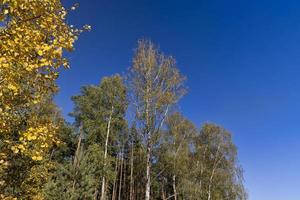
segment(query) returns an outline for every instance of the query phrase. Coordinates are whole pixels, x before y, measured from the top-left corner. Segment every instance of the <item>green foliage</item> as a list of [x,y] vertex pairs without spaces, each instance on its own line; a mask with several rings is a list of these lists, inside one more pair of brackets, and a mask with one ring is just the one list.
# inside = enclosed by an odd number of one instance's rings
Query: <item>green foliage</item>
[[[77,200],[86,199],[101,200],[101,193],[104,180],[104,198],[115,200],[137,200],[145,198],[145,186],[149,180],[146,175],[147,164],[151,166],[151,199],[162,199],[219,200],[223,199],[238,200],[246,200],[247,196],[243,184],[243,173],[237,162],[237,150],[232,141],[231,134],[222,127],[212,124],[206,124],[198,131],[193,123],[184,117],[179,112],[169,113],[169,109],[179,96],[174,92],[172,97],[162,92],[177,84],[182,87],[181,94],[184,88],[181,84],[183,80],[171,61],[165,63],[165,69],[155,69],[156,59],[158,63],[163,61],[150,42],[149,46],[140,46],[138,54],[140,58],[136,57],[135,64],[135,72],[131,72],[131,81],[128,89],[124,85],[120,76],[105,77],[98,86],[82,86],[81,94],[72,98],[75,104],[75,109],[71,115],[75,117],[75,128],[65,124],[60,128],[61,132],[60,136],[63,144],[53,149],[51,158],[57,165],[44,189],[45,199],[72,199]],[[137,121],[133,121],[130,129],[127,128],[127,121],[125,115],[129,103],[139,106],[135,112]],[[151,75],[140,65],[147,59],[141,55],[146,55],[153,59],[149,64]],[[136,97],[127,102],[127,90],[131,89],[133,83],[135,84],[133,93]],[[171,85],[158,89],[159,82],[166,82]],[[154,92],[146,89],[147,83],[150,88],[155,88]],[[146,80],[157,77],[158,82]],[[149,160],[149,146],[151,148]],[[175,72],[176,78],[172,77]],[[159,76],[164,74],[164,78]]]
[[[45,196],[49,199],[63,198],[72,199],[89,199],[98,198],[102,181],[102,177],[106,177],[108,184],[108,191],[116,177],[116,172],[114,171],[116,158],[114,158],[121,150],[120,145],[124,143],[124,136],[127,124],[124,118],[127,106],[126,93],[126,89],[122,82],[122,78],[118,75],[104,78],[98,86],[86,86],[82,88],[81,95],[72,97],[75,104],[74,112],[71,115],[75,117],[75,125],[83,135],[77,133],[78,139],[74,144],[73,130],[68,127],[64,127],[61,137],[66,140],[64,146],[55,151],[53,158],[60,161],[64,161],[54,173],[51,179],[47,184],[45,188]],[[111,124],[111,133],[109,137],[108,156],[105,158],[104,148],[108,124]]]
[[67,164],[65,165],[58,165],[56,173],[52,176],[51,180],[46,183],[44,190],[45,199],[54,200],[64,200],[62,199],[79,200],[92,199],[94,191],[95,183],[94,175],[91,172],[93,171],[90,165],[79,165],[79,173],[76,172],[71,164]]
[[231,134],[222,127],[212,124],[205,124],[202,128],[199,135],[195,139],[195,151],[192,155],[192,165],[196,165],[193,171],[192,178],[189,180],[194,180],[193,183],[198,187],[194,190],[204,199],[238,199],[236,200],[246,199],[246,194],[242,184],[243,180],[241,168],[237,165],[237,151],[236,146],[232,143]]
[[[50,95],[40,101],[43,103],[33,109],[40,121],[49,120],[57,127],[56,132],[58,142],[43,151],[43,159],[39,161],[32,159],[25,154],[11,154],[9,158],[11,166],[0,173],[0,180],[4,180],[6,184],[0,183],[1,194],[12,195],[20,199],[53,200],[102,200],[106,199],[119,200],[136,200],[145,199],[146,185],[151,185],[150,199],[211,200],[246,200],[247,196],[243,183],[243,172],[238,163],[236,146],[232,142],[231,134],[223,128],[214,124],[204,124],[200,130],[180,113],[170,109],[185,94],[184,77],[180,74],[172,57],[168,57],[159,52],[151,42],[141,41],[137,50],[129,76],[128,84],[124,85],[122,77],[118,75],[103,78],[99,85],[83,86],[79,95],[72,97],[75,107],[71,114],[75,119],[74,124],[69,124],[63,120]],[[126,119],[126,112],[137,118]],[[129,104],[134,105],[136,109],[126,110]],[[133,97],[128,101],[129,94]],[[130,123],[132,128],[127,128]],[[151,173],[148,177],[146,172]]]
[[[84,86],[81,91],[81,95],[72,97],[75,104],[75,108],[73,113],[71,113],[71,116],[75,117],[75,122],[78,127],[82,124],[85,134],[86,132],[87,143],[99,143],[104,145],[106,131],[108,118],[112,105],[114,108],[112,128],[114,130],[119,130],[126,127],[126,121],[124,120],[124,116],[127,108],[126,89],[122,82],[122,78],[118,75],[115,76],[103,78],[99,86]],[[113,142],[117,131],[112,131],[112,140]]]

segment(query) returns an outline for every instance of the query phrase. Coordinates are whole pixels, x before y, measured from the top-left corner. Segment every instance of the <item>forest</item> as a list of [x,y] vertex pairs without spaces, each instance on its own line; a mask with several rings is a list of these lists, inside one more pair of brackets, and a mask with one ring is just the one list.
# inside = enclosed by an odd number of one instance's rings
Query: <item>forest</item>
[[[247,192],[244,186],[243,170],[239,163],[237,150],[230,132],[221,126],[213,123],[195,124],[183,115],[177,103],[189,93],[186,78],[180,71],[174,57],[164,54],[157,45],[147,39],[140,39],[135,46],[131,66],[124,75],[114,74],[107,77],[98,77],[102,80],[94,85],[83,85],[79,93],[72,97],[74,108],[70,115],[74,120],[74,124],[65,120],[60,110],[53,100],[58,91],[57,79],[61,71],[70,67],[66,52],[73,52],[75,40],[92,29],[88,24],[78,29],[67,23],[66,16],[77,9],[78,4],[66,9],[59,0],[42,1],[38,0],[0,0],[0,199],[9,200],[21,199],[28,200],[141,200],[157,199],[166,200],[247,200]],[[65,76],[69,76],[66,69]]]

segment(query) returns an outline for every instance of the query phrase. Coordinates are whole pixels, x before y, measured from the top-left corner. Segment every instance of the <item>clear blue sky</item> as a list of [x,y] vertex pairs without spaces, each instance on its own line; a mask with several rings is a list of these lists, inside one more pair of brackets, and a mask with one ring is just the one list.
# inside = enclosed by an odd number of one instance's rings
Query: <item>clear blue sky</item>
[[[160,45],[162,51],[172,55],[177,59],[180,69],[188,78],[189,94],[181,101],[180,106],[182,112],[199,126],[206,121],[218,123],[232,132],[234,136],[234,140],[238,147],[240,161],[245,171],[246,186],[249,192],[250,200],[299,200],[300,196],[300,105],[300,2],[296,0],[193,0],[130,0],[126,1],[108,0],[77,0],[82,6],[69,17],[69,22],[76,25],[91,24],[93,31],[82,35],[76,46],[76,50],[71,56],[71,69],[63,72],[58,82],[61,90],[56,99],[65,116],[72,110],[73,105],[70,99],[72,95],[78,94],[80,86],[88,84],[97,84],[103,76],[125,72],[130,65],[136,41],[140,38],[149,38]],[[70,1],[65,2],[70,6]]]

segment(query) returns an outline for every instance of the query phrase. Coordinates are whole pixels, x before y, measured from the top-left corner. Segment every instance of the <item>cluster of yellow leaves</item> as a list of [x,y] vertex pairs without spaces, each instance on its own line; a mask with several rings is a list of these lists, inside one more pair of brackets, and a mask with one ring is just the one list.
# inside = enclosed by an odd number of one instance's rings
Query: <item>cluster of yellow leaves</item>
[[[56,136],[56,128],[50,119],[45,121],[40,119],[35,113],[38,109],[42,99],[56,92],[57,88],[55,82],[58,76],[58,71],[61,66],[68,67],[68,62],[63,53],[64,50],[71,51],[76,40],[81,30],[75,29],[68,25],[65,20],[66,15],[68,11],[64,8],[59,0],[0,0],[0,175],[10,165],[9,154],[21,154],[32,158],[32,160],[39,161],[43,159],[44,155],[54,143],[59,143]],[[3,195],[0,199],[5,199]],[[76,9],[73,6],[71,10]]]
[[19,143],[18,143],[11,147],[11,150],[15,153],[20,153],[18,152],[24,153],[30,156],[34,160],[39,161],[43,159],[43,154],[47,152],[50,147],[54,144],[59,144],[60,142],[55,135],[57,128],[56,126],[50,123],[47,124],[38,126],[39,127],[29,127],[26,131],[22,132],[19,133]]
[[[49,0],[45,1],[37,0],[0,0],[0,178],[6,174],[5,170],[10,167],[12,155],[17,154],[21,154],[29,157],[35,161],[42,161],[46,154],[53,145],[60,143],[57,139],[57,128],[50,117],[48,120],[40,119],[36,113],[42,103],[42,99],[56,92],[57,88],[55,82],[58,76],[60,66],[68,67],[68,62],[63,54],[64,50],[71,51],[78,35],[83,31],[74,28],[66,23],[65,18],[68,11],[64,8],[59,0]],[[0,192],[0,199],[16,199],[13,197],[5,195]],[[6,183],[0,179],[0,188]],[[34,199],[42,199],[37,195]],[[73,6],[71,10],[76,9]]]
[[[62,65],[66,67],[68,66],[67,60],[63,57],[63,49],[72,50],[74,41],[77,39],[77,30],[72,29],[65,21],[67,11],[61,4],[59,0],[49,0],[45,1],[35,0],[0,0],[0,12],[2,23],[7,25],[0,28],[0,123],[0,133],[3,138],[9,141],[10,150],[16,153],[26,153],[28,148],[35,147],[34,143],[49,140],[48,135],[53,135],[51,125],[41,124],[31,128],[29,125],[24,125],[24,122],[32,121],[31,116],[32,108],[36,107],[40,102],[42,97],[56,91],[55,81],[58,75],[58,68]],[[10,141],[10,135],[15,134],[17,132],[21,134],[19,140]],[[41,156],[36,157],[32,156],[33,159],[40,160]],[[40,151],[31,153],[38,155]],[[23,139],[24,143],[18,144]],[[32,144],[26,145],[27,142]]]
[[[0,0],[0,199],[11,200],[16,199],[13,194],[3,192],[6,183],[3,178],[9,168],[14,169],[13,163],[13,159],[21,155],[25,158],[30,158],[25,162],[30,162],[39,163],[40,168],[32,168],[30,174],[28,184],[28,199],[43,199],[37,189],[31,186],[32,182],[37,182],[37,185],[42,185],[41,180],[45,181],[47,170],[50,166],[42,164],[46,155],[54,144],[59,144],[57,133],[57,126],[54,119],[49,116],[42,116],[40,109],[44,99],[50,96],[57,91],[57,87],[55,83],[61,66],[68,67],[68,62],[63,53],[65,50],[71,51],[78,35],[83,31],[67,24],[65,19],[69,10],[65,9],[62,5],[60,0]],[[70,10],[75,10],[77,6],[73,6]],[[88,29],[91,27],[87,26],[83,29]]]
[[1,194],[0,195],[1,200],[17,200],[17,198],[4,196],[5,195]]

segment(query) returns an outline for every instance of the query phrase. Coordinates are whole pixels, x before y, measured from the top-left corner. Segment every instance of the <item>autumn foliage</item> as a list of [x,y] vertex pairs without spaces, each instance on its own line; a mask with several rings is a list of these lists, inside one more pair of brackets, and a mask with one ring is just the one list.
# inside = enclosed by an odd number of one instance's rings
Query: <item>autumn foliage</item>
[[[103,78],[99,85],[83,86],[80,94],[72,98],[75,106],[71,115],[76,119],[73,125],[66,123],[52,99],[58,89],[56,83],[61,68],[68,68],[69,64],[64,52],[73,50],[75,42],[82,31],[89,30],[89,26],[78,29],[66,22],[67,14],[77,8],[77,4],[69,8],[64,8],[60,0],[0,0],[0,199],[9,200],[23,199],[36,200],[64,200],[109,199],[116,200],[185,199],[218,200],[222,199],[245,200],[247,196],[243,186],[242,169],[238,166],[236,147],[232,142],[230,133],[215,124],[207,124],[198,130],[194,124],[184,117],[176,109],[176,104],[186,94],[185,77],[180,72],[173,57],[164,55],[150,40],[139,40],[130,70],[126,78],[119,75]],[[131,116],[130,120],[126,117],[127,113]]]
[[[21,154],[35,161],[41,161],[46,153],[52,145],[60,143],[56,135],[57,126],[51,118],[40,117],[38,113],[43,99],[47,98],[56,92],[57,88],[55,82],[58,76],[58,70],[61,66],[68,67],[68,61],[63,55],[64,50],[72,51],[76,39],[81,30],[71,28],[65,21],[66,16],[69,10],[65,9],[59,0],[49,0],[45,1],[35,0],[26,1],[22,0],[0,0],[0,97],[0,187],[6,185],[5,178],[7,169],[11,168],[13,164],[12,160],[16,154]],[[69,9],[74,10],[76,6]]]

